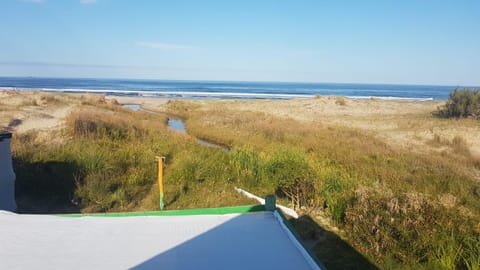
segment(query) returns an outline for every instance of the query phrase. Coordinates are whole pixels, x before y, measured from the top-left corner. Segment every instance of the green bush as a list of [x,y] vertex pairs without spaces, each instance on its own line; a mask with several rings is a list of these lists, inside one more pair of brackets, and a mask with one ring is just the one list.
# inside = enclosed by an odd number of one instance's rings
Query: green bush
[[274,183],[278,191],[289,198],[295,209],[305,205],[307,206],[315,193],[315,189],[313,184],[315,179],[315,172],[308,162],[303,151],[294,147],[280,146],[282,147],[275,148],[266,162],[263,169],[263,173],[270,183]]
[[440,107],[434,114],[441,117],[449,118],[453,117],[458,118],[467,118],[465,117],[480,118],[480,89],[475,90],[463,89],[456,89],[449,94],[449,99],[444,106]]

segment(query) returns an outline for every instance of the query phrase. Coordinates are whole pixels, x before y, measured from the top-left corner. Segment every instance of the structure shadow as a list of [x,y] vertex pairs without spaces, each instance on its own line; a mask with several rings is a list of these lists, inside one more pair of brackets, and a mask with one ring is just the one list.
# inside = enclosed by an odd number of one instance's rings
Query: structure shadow
[[365,257],[357,251],[349,244],[343,240],[336,234],[325,229],[320,226],[308,215],[304,215],[297,219],[291,219],[290,221],[304,244],[324,265],[328,269],[379,269]]
[[13,165],[16,176],[15,187],[15,194],[18,213],[53,214],[56,213],[80,213],[79,208],[73,199],[76,186],[74,176],[79,174],[79,169],[74,163],[49,161],[45,162],[29,162],[17,158],[13,158]]
[[170,249],[155,256],[137,265],[131,269],[232,269],[274,269],[278,270],[285,269],[311,269],[307,261],[287,236],[271,212],[258,212],[240,215]]

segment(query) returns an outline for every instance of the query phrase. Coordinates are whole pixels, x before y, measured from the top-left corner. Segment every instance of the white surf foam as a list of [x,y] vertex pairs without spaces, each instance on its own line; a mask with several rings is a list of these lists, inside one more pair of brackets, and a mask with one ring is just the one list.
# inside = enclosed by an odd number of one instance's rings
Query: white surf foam
[[[121,95],[130,96],[152,97],[163,98],[182,98],[215,99],[283,99],[306,98],[312,98],[318,95],[306,94],[269,93],[216,92],[203,91],[199,92],[187,91],[155,91],[133,90],[103,89],[84,89],[66,88],[62,89],[50,88],[24,88],[0,87],[0,90],[37,91],[71,93],[91,93],[123,96]],[[370,99],[393,100],[418,101],[432,101],[435,99],[431,97],[421,98],[385,96],[344,96],[353,99]]]

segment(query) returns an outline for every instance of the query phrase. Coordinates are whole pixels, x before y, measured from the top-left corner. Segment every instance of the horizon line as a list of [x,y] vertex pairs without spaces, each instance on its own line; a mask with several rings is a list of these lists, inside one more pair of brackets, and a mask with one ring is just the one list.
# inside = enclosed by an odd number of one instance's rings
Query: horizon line
[[461,87],[468,88],[480,88],[480,85],[463,85],[459,84],[455,85],[451,84],[437,84],[415,83],[396,83],[374,82],[365,83],[351,82],[341,82],[299,81],[280,81],[258,80],[222,80],[200,79],[190,80],[192,79],[164,79],[142,78],[137,78],[125,77],[121,78],[115,77],[83,77],[41,76],[6,76],[0,75],[0,78],[29,78],[52,79],[70,79],[105,80],[121,80],[154,81],[189,82],[221,82],[244,83],[273,83],[296,84],[340,84],[351,85],[392,85],[415,86],[432,86],[453,87],[457,88]]

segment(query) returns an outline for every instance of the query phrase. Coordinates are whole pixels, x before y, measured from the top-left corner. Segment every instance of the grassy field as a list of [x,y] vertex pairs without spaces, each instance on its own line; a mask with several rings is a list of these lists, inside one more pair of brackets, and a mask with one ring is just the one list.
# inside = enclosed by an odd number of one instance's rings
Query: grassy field
[[[223,151],[198,145],[193,137],[172,132],[166,126],[167,117],[124,109],[118,105],[107,104],[102,100],[87,99],[79,103],[75,111],[68,115],[62,128],[52,130],[48,137],[36,129],[14,135],[12,145],[14,168],[17,175],[17,200],[20,212],[96,212],[158,210],[159,201],[155,155],[166,155],[166,209],[172,209],[240,205],[255,203],[235,193],[233,183],[226,181],[230,173],[225,165],[228,161],[227,154]],[[213,192],[214,196],[204,196]]]
[[[373,111],[372,116],[355,114],[358,119],[349,118],[351,125],[343,125],[337,114],[327,118],[311,112],[314,121],[309,121],[303,104],[317,105],[325,101],[320,99],[283,103],[261,102],[202,102],[172,101],[156,109],[181,118],[186,122],[188,132],[196,137],[228,146],[231,151],[199,145],[195,137],[170,131],[166,126],[167,116],[129,110],[101,98],[45,96],[44,100],[56,99],[55,103],[43,102],[39,96],[28,96],[24,99],[36,101],[20,103],[11,117],[30,111],[45,111],[53,106],[61,107],[65,104],[75,104],[58,128],[48,129],[48,133],[34,129],[15,133],[12,145],[17,182],[17,202],[22,212],[99,212],[153,210],[158,209],[155,155],[166,155],[166,209],[229,206],[255,203],[237,194],[232,187],[240,186],[261,196],[275,193],[281,202],[296,208],[303,217],[291,221],[305,242],[327,267],[333,269],[377,268],[388,269],[477,269],[480,264],[480,183],[478,178],[479,162],[469,134],[446,133],[449,120],[434,119],[417,104],[411,104],[411,113],[386,116],[387,120],[381,120]],[[405,144],[392,144],[392,137],[384,138],[386,127],[377,132],[364,128],[365,122],[390,121],[394,128],[421,135],[423,127],[429,126],[445,130],[421,137],[414,150]],[[352,100],[329,100],[341,114],[348,114]],[[478,123],[467,120],[451,123],[475,131]],[[286,113],[272,112],[268,107],[286,106]],[[371,106],[384,106],[390,110],[392,106],[383,103]],[[295,112],[296,103],[303,105]],[[6,116],[9,108],[2,107]]]
[[[370,131],[342,126],[315,122],[307,123],[298,120],[255,111],[229,109],[208,103],[174,101],[169,103],[166,110],[185,119],[188,131],[198,137],[233,147],[232,156],[236,179],[248,179],[249,188],[258,192],[275,192],[286,199],[319,224],[336,229],[345,241],[349,243],[381,268],[474,269],[479,265],[479,238],[480,184],[476,178],[480,163],[478,158],[472,154],[466,141],[459,134],[450,140],[437,136],[426,142],[432,151],[412,151],[405,147],[392,146]],[[336,256],[320,249],[329,243],[319,242],[315,248],[323,261]],[[433,119],[429,121],[444,121]],[[435,150],[442,147],[442,151]]]

